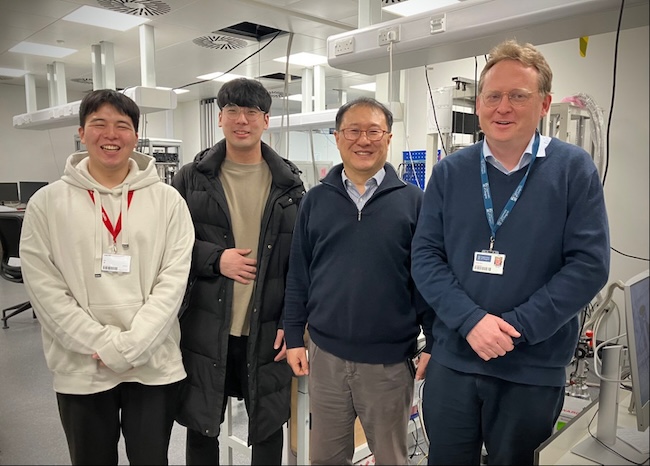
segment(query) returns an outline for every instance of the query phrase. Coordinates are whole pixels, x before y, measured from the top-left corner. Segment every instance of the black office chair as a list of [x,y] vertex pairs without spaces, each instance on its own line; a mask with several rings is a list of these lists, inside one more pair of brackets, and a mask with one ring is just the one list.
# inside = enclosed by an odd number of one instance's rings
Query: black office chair
[[[0,250],[1,254],[0,271],[0,276],[10,282],[19,283],[23,282],[21,269],[19,266],[9,265],[9,257],[19,257],[19,244],[23,218],[23,213],[4,212],[0,214]],[[32,309],[33,318],[37,318],[30,302],[27,301],[2,310],[2,315],[3,329],[10,328],[7,324],[8,319],[29,309]]]

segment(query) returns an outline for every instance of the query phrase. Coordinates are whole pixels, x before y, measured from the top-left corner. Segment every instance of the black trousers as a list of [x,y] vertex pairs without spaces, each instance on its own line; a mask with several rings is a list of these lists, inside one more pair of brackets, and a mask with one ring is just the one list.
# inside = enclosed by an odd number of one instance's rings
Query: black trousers
[[67,439],[72,465],[118,465],[118,444],[121,430],[125,440],[126,452],[131,465],[168,465],[168,448],[173,424],[178,405],[179,382],[167,385],[149,386],[134,382],[122,383],[110,390],[94,394],[84,395],[56,394],[60,416]]
[[488,453],[488,465],[534,465],[534,450],[552,434],[555,423],[561,411],[564,399],[564,387],[539,386],[519,384],[487,376],[457,372],[439,364],[432,359],[428,363],[423,394],[423,418],[430,443],[428,465],[480,465],[481,444],[484,442]]
[[[224,402],[222,408],[220,422],[224,421],[229,396],[243,398],[248,412],[249,406],[247,361],[246,357],[247,341],[248,337],[243,336],[239,337],[230,336],[227,361]],[[219,465],[219,444],[218,437],[208,437],[197,431],[187,428],[186,453],[186,465]],[[263,441],[251,444],[252,450],[251,465],[280,465],[282,460],[283,434],[282,426]]]

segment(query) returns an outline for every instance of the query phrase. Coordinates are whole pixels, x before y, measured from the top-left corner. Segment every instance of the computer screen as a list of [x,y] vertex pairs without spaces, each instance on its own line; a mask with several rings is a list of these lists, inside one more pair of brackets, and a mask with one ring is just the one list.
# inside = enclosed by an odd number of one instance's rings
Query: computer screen
[[12,182],[4,182],[0,184],[0,204],[11,203],[15,203],[19,202],[20,198],[19,199],[18,183]]
[[632,379],[632,394],[636,416],[638,431],[644,431],[648,428],[649,420],[650,392],[650,327],[649,310],[650,282],[649,271],[647,270],[628,280],[625,284],[624,292],[625,298],[625,310],[630,368]]
[[47,185],[49,182],[41,181],[19,181],[20,203],[26,204],[35,192],[39,189]]

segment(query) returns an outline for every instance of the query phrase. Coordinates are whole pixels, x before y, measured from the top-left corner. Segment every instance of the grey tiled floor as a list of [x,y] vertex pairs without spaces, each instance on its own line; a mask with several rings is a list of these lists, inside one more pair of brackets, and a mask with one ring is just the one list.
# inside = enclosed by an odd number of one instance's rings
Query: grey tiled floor
[[[8,320],[9,329],[0,329],[0,465],[65,465],[71,463],[65,438],[59,419],[51,374],[47,368],[43,354],[40,325],[37,319],[32,319],[31,309]],[[185,465],[185,428],[175,423],[169,449],[169,463],[173,465]],[[25,301],[27,297],[23,285],[0,280],[0,309]],[[247,418],[243,402],[234,401],[233,406],[233,432],[237,437],[246,439]],[[426,464],[426,458],[413,441],[410,452],[418,453],[409,460],[411,465]],[[247,456],[240,453],[233,453],[233,465],[250,464]],[[119,464],[129,464],[121,441]],[[285,463],[296,462],[289,454],[285,454]],[[422,445],[422,435],[418,431],[418,438]]]

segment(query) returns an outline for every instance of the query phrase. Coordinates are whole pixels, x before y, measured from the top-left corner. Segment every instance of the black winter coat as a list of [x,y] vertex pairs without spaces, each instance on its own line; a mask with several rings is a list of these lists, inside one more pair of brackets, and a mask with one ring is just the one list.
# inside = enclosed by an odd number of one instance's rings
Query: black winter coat
[[[176,419],[180,424],[214,438],[219,432],[221,411],[224,400],[226,367],[233,294],[233,280],[219,274],[220,257],[224,249],[235,247],[227,201],[218,174],[225,155],[225,139],[198,154],[193,162],[182,167],[175,176],[172,183],[186,200],[194,222],[196,237],[186,299],[181,309],[181,348],[185,367],[188,377],[182,383],[180,408]],[[290,392],[292,371],[286,361],[274,362],[274,358],[279,351],[273,349],[277,328],[281,328],[285,283],[292,235],[299,204],[305,191],[296,166],[273,151],[269,146],[262,142],[262,154],[272,173],[271,190],[263,213],[258,255],[257,276],[251,304],[250,331],[247,352],[249,387],[249,444],[262,441],[282,426],[290,418]]]

